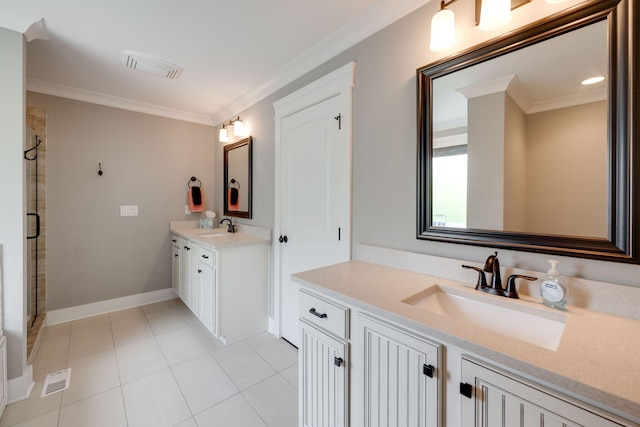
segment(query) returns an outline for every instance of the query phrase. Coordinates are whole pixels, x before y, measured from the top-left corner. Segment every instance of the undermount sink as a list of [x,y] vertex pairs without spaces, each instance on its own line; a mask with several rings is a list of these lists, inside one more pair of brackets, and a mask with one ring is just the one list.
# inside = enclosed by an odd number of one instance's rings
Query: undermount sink
[[222,236],[228,233],[224,232],[226,231],[218,230],[215,231],[213,230],[209,231],[205,231],[201,233],[198,233],[198,236],[201,237],[211,237]]
[[519,304],[505,298],[481,293],[435,285],[403,300],[402,302],[438,314],[468,322],[480,328],[517,339],[551,350],[556,351],[560,343],[566,322],[567,316],[562,313],[555,313],[545,310]]

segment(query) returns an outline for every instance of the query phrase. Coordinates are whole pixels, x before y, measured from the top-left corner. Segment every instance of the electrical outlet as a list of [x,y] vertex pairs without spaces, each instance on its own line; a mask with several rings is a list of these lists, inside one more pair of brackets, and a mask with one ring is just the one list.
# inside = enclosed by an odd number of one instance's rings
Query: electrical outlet
[[185,205],[185,214],[190,214],[192,213],[189,208],[189,205]]
[[136,205],[124,205],[120,206],[120,216],[138,216],[138,206]]

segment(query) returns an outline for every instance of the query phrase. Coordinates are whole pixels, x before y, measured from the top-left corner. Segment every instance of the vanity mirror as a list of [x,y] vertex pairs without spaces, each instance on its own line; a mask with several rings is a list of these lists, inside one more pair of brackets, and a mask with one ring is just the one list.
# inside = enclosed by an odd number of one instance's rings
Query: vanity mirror
[[[637,225],[637,177],[633,170],[638,156],[636,142],[638,120],[634,90],[638,76],[636,66],[637,12],[629,0],[586,1],[563,12],[418,70],[418,238],[423,239],[635,263],[640,262]],[[604,77],[598,84],[582,85],[584,79],[597,76]]]
[[224,215],[227,216],[245,218],[252,218],[252,136],[240,141],[224,146]]

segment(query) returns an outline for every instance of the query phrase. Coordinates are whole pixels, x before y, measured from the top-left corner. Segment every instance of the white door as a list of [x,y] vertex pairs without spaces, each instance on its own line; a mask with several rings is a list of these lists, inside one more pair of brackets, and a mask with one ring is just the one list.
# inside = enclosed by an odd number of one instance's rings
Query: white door
[[281,324],[281,336],[298,346],[298,286],[289,279],[291,274],[349,260],[350,256],[350,132],[342,125],[346,112],[341,110],[341,96],[334,96],[282,119],[280,127],[281,168],[280,205],[280,242],[280,278],[282,297]]

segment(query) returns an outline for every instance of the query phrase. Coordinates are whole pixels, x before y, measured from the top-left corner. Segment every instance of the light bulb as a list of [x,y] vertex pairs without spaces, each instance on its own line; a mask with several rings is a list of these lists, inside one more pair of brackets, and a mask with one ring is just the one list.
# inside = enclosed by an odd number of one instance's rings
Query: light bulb
[[244,125],[242,121],[238,118],[237,120],[233,122],[234,131],[234,135],[237,136],[243,136],[244,134]]
[[431,22],[430,50],[437,52],[444,51],[452,47],[455,43],[455,17],[453,12],[447,9],[443,9],[434,15]]
[[228,134],[227,129],[223,126],[219,131],[219,141],[222,142],[227,142],[228,140]]
[[483,31],[491,31],[499,28],[507,24],[511,18],[511,0],[482,0],[481,5],[481,11],[479,29]]

